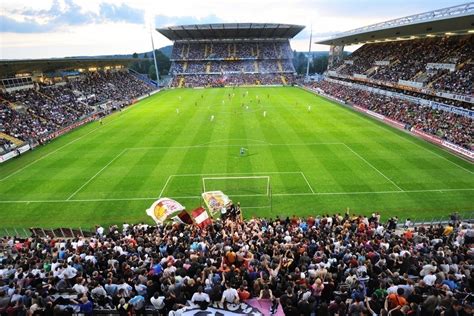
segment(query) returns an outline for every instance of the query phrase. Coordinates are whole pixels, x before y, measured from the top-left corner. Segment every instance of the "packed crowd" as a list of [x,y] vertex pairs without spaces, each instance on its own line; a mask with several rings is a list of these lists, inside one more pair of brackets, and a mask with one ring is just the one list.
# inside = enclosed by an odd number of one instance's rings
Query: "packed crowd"
[[292,74],[279,74],[245,73],[243,74],[210,75],[205,74],[199,75],[194,75],[178,76],[174,77],[172,84],[175,87],[216,87],[229,86],[252,85],[292,85],[295,81],[295,76]]
[[224,42],[192,43],[174,42],[170,72],[174,77],[172,85],[176,87],[183,85],[183,78],[187,87],[202,86],[211,86],[255,84],[283,84],[282,75],[290,81],[295,69],[291,59],[292,53],[289,41],[273,41],[269,42]]
[[[430,87],[432,83],[434,89],[470,95],[474,93],[472,82],[472,62],[474,47],[474,35],[467,36],[457,36],[438,38],[415,39],[408,41],[398,41],[382,43],[367,44],[358,49],[347,59],[336,64],[332,69],[341,74],[345,75],[362,74],[366,75],[371,79],[396,83],[400,80],[419,81]],[[441,69],[436,71],[428,71],[427,67],[428,63],[452,64],[461,69],[451,72],[447,72]],[[376,62],[385,62],[387,65],[377,65]]]
[[71,80],[68,85],[69,90],[78,91],[84,97],[89,105],[92,105],[109,101],[124,101],[128,103],[140,96],[144,95],[152,91],[153,89],[150,85],[139,79],[127,71],[99,71],[87,73],[76,80]]
[[10,149],[14,147],[14,144],[10,141],[6,139],[2,138],[0,138],[0,153],[4,152],[8,152]]
[[396,98],[373,93],[339,84],[326,81],[311,84],[315,88],[319,88],[327,94],[351,104],[357,105],[383,115],[397,121],[407,124],[408,127],[412,127],[430,134],[438,136],[462,147],[472,150],[474,149],[474,126],[471,118],[440,110],[436,110],[429,107],[424,107],[414,103]]
[[453,72],[444,72],[444,75],[441,75],[437,80],[433,80],[432,86],[435,90],[446,91],[450,91],[456,93],[474,95],[474,88],[473,84],[474,80],[474,59],[471,62],[464,65],[459,69]]
[[183,74],[210,74],[233,73],[294,73],[294,67],[291,60],[244,60],[220,61],[182,61],[174,62],[171,67],[170,73],[174,75]]
[[38,85],[33,89],[19,90],[9,93],[0,93],[0,127],[3,132],[24,141],[36,140],[73,123],[90,114],[94,111],[93,106],[105,102],[109,102],[124,104],[129,104],[138,97],[151,92],[153,88],[126,71],[106,72],[99,71],[92,73],[88,73],[59,85]]
[[215,42],[201,43],[175,42],[173,48],[171,59],[174,60],[202,60],[206,59],[210,60],[215,59],[291,59],[292,53],[289,41],[254,42]]
[[458,221],[445,225],[398,229],[396,217],[383,224],[378,213],[368,217],[351,215],[347,213],[304,218],[253,219],[246,221],[235,218],[216,220],[204,229],[188,225],[176,224],[153,227],[145,224],[104,227],[97,226],[96,235],[91,238],[81,237],[64,240],[50,237],[34,237],[26,239],[2,238],[3,254],[0,258],[0,313],[8,315],[68,315],[75,312],[91,315],[99,309],[115,310],[120,315],[143,314],[147,308],[160,315],[181,315],[190,301],[205,311],[210,304],[219,303],[225,308],[251,298],[268,299],[280,305],[286,315],[314,315],[323,316],[346,315],[423,315],[463,316],[472,315],[474,280],[472,270],[474,231],[471,225]]
[[52,121],[42,120],[23,110],[15,110],[8,106],[7,102],[0,102],[0,125],[3,132],[18,139],[25,141],[40,138],[55,130],[56,127]]

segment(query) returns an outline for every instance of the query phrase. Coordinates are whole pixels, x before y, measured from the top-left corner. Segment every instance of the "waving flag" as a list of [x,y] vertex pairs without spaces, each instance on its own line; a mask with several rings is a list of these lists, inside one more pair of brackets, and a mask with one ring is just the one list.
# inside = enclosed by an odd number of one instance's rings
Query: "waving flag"
[[193,217],[196,224],[198,226],[201,228],[204,228],[209,225],[212,224],[212,220],[209,217],[209,215],[205,209],[201,207],[198,208],[192,211],[192,217]]
[[180,203],[174,200],[167,198],[161,198],[154,202],[151,207],[146,210],[147,215],[149,215],[157,224],[161,224],[168,218],[177,214],[185,209]]
[[172,217],[172,220],[176,222],[185,224],[192,225],[193,223],[193,221],[191,217],[185,209],[178,214],[177,215]]
[[205,203],[207,207],[213,216],[216,212],[217,212],[231,203],[231,201],[227,195],[226,195],[221,191],[208,191],[210,192],[206,192],[202,193],[202,196]]

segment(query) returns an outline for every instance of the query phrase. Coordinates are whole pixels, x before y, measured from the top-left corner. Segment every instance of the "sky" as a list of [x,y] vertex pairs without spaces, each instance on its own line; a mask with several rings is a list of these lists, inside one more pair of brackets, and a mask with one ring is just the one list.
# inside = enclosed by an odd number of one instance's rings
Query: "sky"
[[[135,0],[131,1],[113,0],[0,0],[0,59],[28,59],[73,56],[83,56],[124,54],[151,51],[150,28],[184,24],[252,22],[259,23],[287,23],[307,26],[304,30],[291,41],[292,49],[307,52],[311,25],[313,30],[313,42],[344,31],[392,19],[465,3],[469,1],[445,0],[264,0],[176,0],[172,1],[160,0]],[[156,48],[171,45],[170,41],[157,32],[152,32]],[[313,45],[312,50],[329,50],[325,45]]]

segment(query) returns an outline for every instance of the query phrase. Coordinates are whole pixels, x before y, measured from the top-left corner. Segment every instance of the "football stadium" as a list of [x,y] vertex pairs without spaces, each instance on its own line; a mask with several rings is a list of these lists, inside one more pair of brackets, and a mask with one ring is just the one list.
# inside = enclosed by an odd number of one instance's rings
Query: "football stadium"
[[[474,2],[389,19],[314,40],[312,26],[278,23],[203,23],[154,26],[151,34],[152,52],[128,55],[17,59],[0,59],[0,315],[306,315],[310,316],[379,315],[391,316],[414,315],[466,316],[473,314],[474,176]],[[312,44],[326,48],[324,69],[318,74]],[[11,17],[2,14],[2,33],[7,33],[20,9],[11,8]],[[308,53],[298,53],[293,46],[310,31]],[[154,48],[154,36],[171,44],[168,51]],[[62,10],[80,8],[73,1],[66,1]],[[126,15],[134,15],[134,8],[122,5]],[[36,11],[41,16],[54,13],[55,1],[50,11]]]

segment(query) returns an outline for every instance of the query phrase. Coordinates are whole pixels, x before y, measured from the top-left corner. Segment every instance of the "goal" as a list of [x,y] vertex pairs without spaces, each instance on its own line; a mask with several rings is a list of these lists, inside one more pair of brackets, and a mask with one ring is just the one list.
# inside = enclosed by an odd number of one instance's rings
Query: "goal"
[[227,195],[235,203],[240,202],[243,210],[248,209],[266,209],[271,210],[272,205],[271,192],[271,180],[270,176],[228,176],[224,177],[202,177],[202,192],[213,191],[221,191]]

